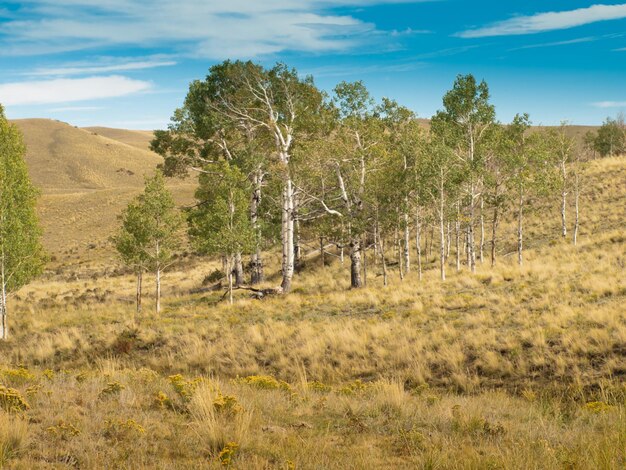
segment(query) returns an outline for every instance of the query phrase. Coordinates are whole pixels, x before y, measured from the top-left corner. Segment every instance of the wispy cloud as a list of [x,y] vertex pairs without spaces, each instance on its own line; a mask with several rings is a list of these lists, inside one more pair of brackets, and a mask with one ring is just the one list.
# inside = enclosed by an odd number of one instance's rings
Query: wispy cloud
[[599,108],[621,108],[626,107],[626,101],[603,101],[599,102],[596,102],[592,103],[593,106]]
[[50,112],[75,112],[92,111],[105,109],[104,107],[96,106],[71,106],[67,107],[62,107],[54,108],[47,110]]
[[582,43],[597,41],[600,37],[584,37],[568,40],[559,41],[528,45],[517,47],[508,50],[511,51],[538,48],[551,47],[568,45]]
[[424,62],[412,61],[408,62],[367,65],[335,65],[318,67],[304,70],[304,74],[310,74],[316,77],[348,77],[360,75],[387,73],[403,73],[412,71],[426,66]]
[[471,29],[457,33],[456,36],[466,38],[474,38],[498,36],[531,34],[549,31],[566,29],[596,22],[626,18],[626,4],[607,5],[599,4],[583,8],[565,11],[539,13],[528,16],[518,16],[475,29]]
[[26,74],[33,76],[62,76],[85,75],[127,71],[132,71],[148,69],[159,67],[170,66],[176,65],[176,62],[171,60],[139,60],[134,61],[105,65],[90,65],[82,64],[68,65],[51,68],[40,68]]
[[[243,0],[179,0],[175,2],[168,0],[115,0],[103,2],[99,0],[30,0],[29,7],[20,18],[3,23],[4,43],[4,54],[32,54],[38,44],[46,44],[58,51],[66,47],[73,49],[80,45],[86,49],[91,47],[116,46],[122,47],[131,45],[146,47],[167,45],[179,51],[205,58],[250,57],[290,50],[315,52],[348,50],[368,42],[379,32],[373,23],[365,22],[347,14],[339,14],[334,9],[340,7],[352,7],[391,3],[414,3],[427,0],[268,0],[261,1]],[[388,37],[398,36],[398,32],[389,31]]]
[[102,77],[92,77],[73,79],[60,79],[36,81],[30,81],[0,84],[0,103],[9,106],[74,102],[123,96],[148,90],[151,86],[149,82],[131,79],[121,76],[114,75]]

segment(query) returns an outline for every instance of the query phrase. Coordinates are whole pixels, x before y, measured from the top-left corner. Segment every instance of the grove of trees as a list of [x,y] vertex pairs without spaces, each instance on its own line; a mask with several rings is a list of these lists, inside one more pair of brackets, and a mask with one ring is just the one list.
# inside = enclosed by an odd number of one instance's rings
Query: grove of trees
[[[193,171],[200,174],[196,206],[188,212],[189,233],[196,251],[222,255],[232,299],[232,285],[255,284],[264,280],[262,250],[279,243],[282,255],[282,280],[277,292],[289,293],[294,274],[305,262],[303,242],[318,241],[322,262],[332,246],[349,259],[350,285],[355,289],[367,284],[367,252],[373,250],[373,260],[381,266],[385,284],[390,263],[397,266],[401,279],[414,268],[421,277],[423,249],[438,246],[440,278],[445,281],[448,265],[473,272],[489,256],[492,267],[504,242],[498,228],[504,217],[517,220],[516,250],[519,265],[523,263],[524,213],[540,199],[559,201],[561,237],[567,237],[569,197],[574,192],[576,205],[574,244],[578,233],[578,205],[582,151],[563,125],[560,129],[532,129],[528,114],[518,114],[511,123],[497,122],[487,83],[460,74],[443,98],[443,107],[429,122],[421,121],[407,108],[390,99],[375,100],[362,82],[339,83],[329,95],[316,87],[312,77],[301,77],[296,70],[279,63],[270,69],[251,62],[227,61],[212,67],[205,79],[192,82],[182,107],[175,111],[168,129],[155,132],[152,149],[164,157],[163,171],[166,176],[185,176]],[[603,140],[605,124],[596,137],[587,137],[586,141]],[[413,239],[417,258],[411,261]],[[251,277],[245,279],[246,265]]]

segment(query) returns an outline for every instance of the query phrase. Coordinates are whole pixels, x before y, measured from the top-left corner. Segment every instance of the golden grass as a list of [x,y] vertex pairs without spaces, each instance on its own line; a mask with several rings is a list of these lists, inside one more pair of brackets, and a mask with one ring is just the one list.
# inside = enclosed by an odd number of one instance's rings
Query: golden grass
[[[475,276],[449,269],[449,280],[441,283],[433,260],[426,260],[423,282],[412,272],[402,282],[394,271],[386,288],[372,259],[366,289],[348,290],[348,268],[336,260],[323,270],[313,257],[294,281],[294,294],[259,301],[238,290],[235,305],[220,302],[221,292],[190,293],[218,263],[186,258],[164,279],[164,313],[156,318],[146,298],[144,314],[134,320],[133,277],[104,272],[102,258],[91,265],[74,265],[24,288],[10,303],[13,338],[0,345],[0,384],[18,390],[28,401],[29,409],[0,414],[0,419],[22,426],[16,437],[0,437],[0,442],[16,442],[6,460],[11,468],[61,467],[98,468],[105,460],[111,467],[144,468],[407,468],[580,468],[619,469],[626,464],[626,309],[626,247],[624,189],[626,161],[623,157],[591,162],[587,175],[578,247],[559,240],[558,219],[530,214],[526,264],[520,269],[512,256],[502,256],[496,269],[480,266]],[[512,250],[512,225],[503,224],[503,253]],[[268,273],[279,266],[278,253],[268,253]]]

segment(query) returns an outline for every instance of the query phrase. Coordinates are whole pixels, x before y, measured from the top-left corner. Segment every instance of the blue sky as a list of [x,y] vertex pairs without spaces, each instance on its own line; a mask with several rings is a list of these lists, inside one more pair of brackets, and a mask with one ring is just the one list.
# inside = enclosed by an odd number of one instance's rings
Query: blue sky
[[209,66],[224,59],[251,59],[269,65],[279,60],[296,67],[302,74],[313,74],[319,87],[330,91],[337,82],[362,79],[376,97],[388,96],[413,109],[421,117],[430,117],[441,105],[441,98],[458,73],[472,73],[488,82],[500,121],[509,121],[516,112],[529,112],[534,123],[556,124],[565,119],[576,124],[596,124],[626,108],[626,3],[581,1],[577,0],[520,2],[449,0],[416,1],[406,0],[129,0],[0,0],[0,100],[10,118],[43,117],[58,119],[79,126],[99,125],[139,129],[164,128],[175,108],[181,105],[190,81],[204,77]]

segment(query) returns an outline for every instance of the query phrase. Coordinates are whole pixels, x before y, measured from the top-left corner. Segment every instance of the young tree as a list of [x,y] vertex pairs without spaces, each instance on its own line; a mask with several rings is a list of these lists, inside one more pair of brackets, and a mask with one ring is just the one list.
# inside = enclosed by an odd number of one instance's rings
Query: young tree
[[112,241],[122,261],[133,270],[136,276],[136,312],[141,314],[142,308],[142,297],[143,273],[149,268],[149,261],[147,253],[147,249],[149,242],[148,226],[144,219],[146,214],[138,198],[129,203],[120,216],[121,226],[117,234],[113,237]]
[[482,176],[482,157],[477,150],[488,128],[495,122],[495,107],[489,103],[489,90],[485,80],[478,83],[472,75],[460,76],[459,74],[451,90],[446,93],[443,99],[444,110],[438,112],[432,119],[432,127],[435,134],[439,134],[445,143],[454,149],[461,160],[465,163],[467,178],[466,188],[467,230],[467,242],[470,270],[475,273],[476,254],[474,236],[475,214],[475,208],[481,193],[480,185]]
[[437,218],[437,222],[439,233],[439,245],[440,277],[444,282],[446,278],[445,264],[446,258],[445,230],[447,217],[450,210],[450,206],[462,176],[460,172],[461,168],[460,162],[451,148],[434,138],[425,149],[426,154],[422,181]]
[[[144,192],[133,200],[122,214],[122,227],[115,241],[117,247],[124,260],[131,263],[138,270],[144,267],[152,270],[155,274],[156,285],[155,292],[156,314],[161,312],[161,279],[163,271],[172,264],[174,253],[181,247],[182,235],[180,230],[182,223],[182,217],[176,208],[171,192],[165,187],[165,179],[161,171],[157,171],[154,176],[146,179]],[[141,295],[140,289],[141,279],[138,274],[138,295]]]
[[571,178],[569,172],[570,167],[575,158],[576,150],[574,139],[566,135],[566,124],[563,123],[558,130],[550,129],[547,134],[547,142],[549,146],[551,154],[550,156],[557,166],[559,175],[558,186],[561,202],[560,206],[561,218],[561,235],[564,240],[567,235],[566,210],[567,210],[567,197],[569,193],[571,184]]
[[2,106],[0,106],[0,339],[6,340],[9,334],[7,302],[7,297],[41,273],[45,259],[43,248],[41,244],[41,231],[35,209],[37,192],[30,181],[25,160],[25,149],[20,132],[15,125],[9,123],[5,116]]

